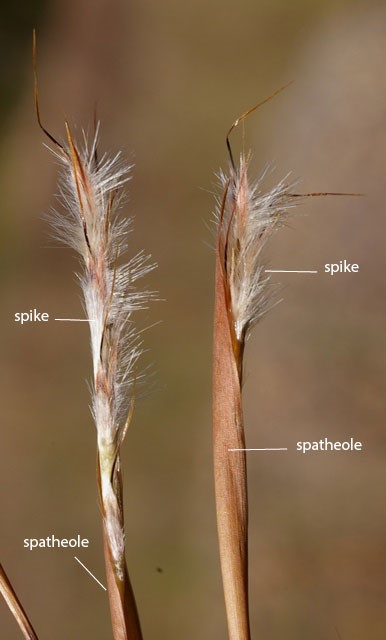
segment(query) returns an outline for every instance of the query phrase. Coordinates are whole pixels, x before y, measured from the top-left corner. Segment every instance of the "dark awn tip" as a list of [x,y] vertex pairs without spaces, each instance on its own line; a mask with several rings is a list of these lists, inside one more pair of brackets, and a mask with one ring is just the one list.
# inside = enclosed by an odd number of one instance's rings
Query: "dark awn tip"
[[42,123],[40,113],[39,91],[38,86],[37,59],[37,44],[36,29],[33,29],[32,55],[33,61],[34,87],[34,98],[35,112],[38,124],[40,128],[49,140],[63,152],[67,157],[67,153],[62,144],[60,144],[56,138],[46,129]]
[[268,102],[290,86],[295,81],[290,81],[278,89],[270,95],[250,108],[244,112],[234,121],[229,130],[226,137],[226,144],[231,164],[234,171],[236,170],[234,159],[230,143],[230,136],[234,129],[242,122],[259,108]]
[[292,198],[313,197],[336,196],[350,196],[357,197],[366,195],[362,193],[340,192],[311,192],[307,193],[288,193],[287,196]]

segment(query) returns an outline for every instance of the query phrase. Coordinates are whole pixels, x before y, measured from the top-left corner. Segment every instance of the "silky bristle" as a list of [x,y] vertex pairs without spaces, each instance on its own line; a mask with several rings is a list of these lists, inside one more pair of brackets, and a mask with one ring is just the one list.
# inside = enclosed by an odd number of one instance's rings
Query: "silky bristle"
[[222,172],[218,175],[224,196],[218,201],[215,216],[218,227],[218,241],[220,246],[231,304],[231,312],[237,339],[242,340],[253,326],[272,306],[275,302],[269,277],[266,273],[262,252],[271,234],[285,222],[290,211],[297,203],[290,193],[296,182],[290,183],[287,176],[268,191],[264,189],[265,172],[255,181],[250,184],[248,177],[249,156],[242,154],[237,167],[231,166],[228,175]]
[[148,306],[155,294],[138,288],[138,282],[156,266],[145,252],[140,251],[126,262],[122,262],[133,220],[121,217],[122,204],[125,199],[124,187],[130,178],[131,167],[123,162],[119,153],[111,158],[97,153],[99,125],[92,143],[88,144],[85,134],[83,147],[79,148],[73,138],[70,128],[66,123],[67,143],[53,150],[62,167],[59,198],[63,209],[51,218],[55,237],[78,252],[82,266],[79,278],[83,294],[86,317],[89,322],[93,366],[92,411],[97,431],[100,489],[104,526],[114,564],[114,573],[122,581],[125,574],[123,512],[120,500],[119,452],[127,427],[128,420],[137,390],[144,377],[139,367],[139,361],[143,351],[142,340],[133,320],[133,313]]

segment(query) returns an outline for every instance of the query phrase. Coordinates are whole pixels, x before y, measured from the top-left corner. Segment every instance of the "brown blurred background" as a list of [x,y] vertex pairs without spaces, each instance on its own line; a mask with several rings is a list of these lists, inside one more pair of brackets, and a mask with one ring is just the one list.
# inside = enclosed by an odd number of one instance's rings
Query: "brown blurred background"
[[[268,257],[271,268],[320,269],[319,275],[282,276],[284,301],[259,325],[248,344],[245,392],[247,442],[250,447],[289,447],[288,454],[249,453],[251,613],[255,640],[384,640],[386,636],[386,597],[385,206],[384,168],[386,148],[385,3],[353,0],[204,2],[97,0],[33,0],[1,6],[0,47],[2,55],[0,129],[2,340],[0,373],[2,418],[1,509],[1,558],[42,640],[111,639],[107,596],[76,563],[70,550],[30,552],[22,548],[24,537],[89,537],[91,547],[76,554],[104,582],[104,572],[95,479],[95,437],[86,382],[90,375],[87,328],[82,324],[17,325],[14,312],[36,308],[58,318],[81,315],[80,293],[73,274],[77,264],[69,249],[53,249],[42,214],[55,205],[56,167],[35,121],[32,96],[31,30],[38,29],[41,106],[45,124],[57,136],[62,136],[64,116],[79,127],[91,125],[95,101],[102,124],[101,148],[123,151],[136,164],[128,211],[136,213],[132,249],[145,248],[161,266],[147,281],[165,299],[138,318],[141,326],[163,321],[146,333],[146,344],[157,371],[157,391],[138,406],[124,455],[128,559],[146,639],[218,640],[226,636],[217,547],[211,463],[210,389],[213,255],[208,224],[213,206],[214,171],[227,164],[224,135],[235,116],[291,79],[296,83],[249,120],[245,133],[254,153],[253,167],[256,174],[272,161],[277,180],[288,172],[303,178],[302,191],[360,191],[365,198],[310,198],[270,246]],[[325,438],[342,441],[352,436],[363,442],[363,453],[296,454],[296,441]],[[360,264],[358,275],[325,276],[322,265],[343,259]],[[0,640],[17,640],[21,636],[5,605],[0,603]]]

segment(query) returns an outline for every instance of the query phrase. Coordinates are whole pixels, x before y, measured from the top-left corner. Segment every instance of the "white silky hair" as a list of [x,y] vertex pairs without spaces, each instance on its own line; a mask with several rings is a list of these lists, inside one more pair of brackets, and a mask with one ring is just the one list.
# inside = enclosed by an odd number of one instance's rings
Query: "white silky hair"
[[236,336],[239,341],[247,337],[250,330],[276,302],[270,277],[266,273],[262,252],[269,238],[287,220],[289,212],[297,205],[298,198],[291,196],[290,191],[298,182],[289,182],[289,174],[268,190],[263,187],[268,172],[268,168],[250,185],[248,178],[248,172],[250,157],[242,153],[237,167],[231,166],[228,173],[220,172],[218,178],[224,195],[221,202],[218,198],[215,214],[225,258],[225,270],[230,297],[232,317]]
[[97,151],[99,124],[90,145],[84,132],[82,148],[76,147],[67,125],[68,143],[51,150],[60,161],[61,171],[59,198],[63,209],[54,212],[51,221],[55,237],[78,252],[81,260],[82,268],[79,278],[83,293],[85,314],[89,322],[93,368],[92,411],[97,431],[101,486],[105,526],[117,574],[123,581],[124,573],[124,538],[122,509],[112,477],[116,469],[117,457],[127,426],[128,416],[137,388],[144,377],[138,369],[138,361],[143,351],[142,341],[133,321],[133,313],[148,306],[150,300],[155,298],[154,292],[137,289],[137,281],[150,272],[156,266],[142,250],[125,263],[120,262],[127,249],[128,236],[132,229],[132,219],[121,217],[122,204],[126,198],[124,188],[130,177],[131,167],[123,163],[120,152],[110,158],[105,154],[98,158]]

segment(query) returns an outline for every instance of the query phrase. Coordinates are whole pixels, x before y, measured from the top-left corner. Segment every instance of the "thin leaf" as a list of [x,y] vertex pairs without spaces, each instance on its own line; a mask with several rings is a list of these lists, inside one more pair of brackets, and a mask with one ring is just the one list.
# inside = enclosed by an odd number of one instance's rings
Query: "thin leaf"
[[39,640],[37,635],[13,588],[8,578],[2,565],[0,563],[0,590],[5,600],[7,605],[15,619],[21,630],[25,639],[26,640]]

